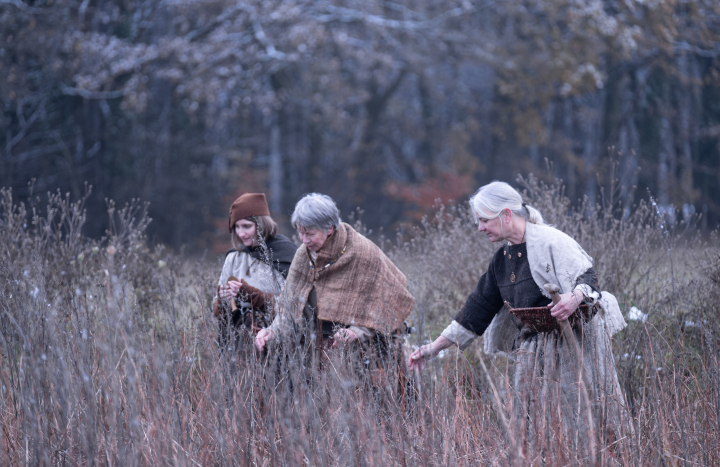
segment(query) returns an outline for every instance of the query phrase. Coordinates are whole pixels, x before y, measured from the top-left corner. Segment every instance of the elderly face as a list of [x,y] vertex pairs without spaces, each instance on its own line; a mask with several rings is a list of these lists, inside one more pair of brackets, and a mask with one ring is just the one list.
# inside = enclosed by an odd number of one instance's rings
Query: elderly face
[[246,247],[250,247],[255,243],[257,243],[256,226],[254,222],[244,219],[239,219],[235,224],[235,233],[240,239]]
[[497,242],[505,239],[501,225],[502,221],[506,218],[504,211],[501,214],[493,219],[489,219],[485,218],[480,215],[477,215],[478,221],[478,232],[484,232],[491,242]]
[[306,247],[313,252],[317,252],[321,249],[325,242],[334,231],[334,227],[332,227],[327,231],[315,228],[311,228],[307,229],[299,225],[297,230],[301,240]]

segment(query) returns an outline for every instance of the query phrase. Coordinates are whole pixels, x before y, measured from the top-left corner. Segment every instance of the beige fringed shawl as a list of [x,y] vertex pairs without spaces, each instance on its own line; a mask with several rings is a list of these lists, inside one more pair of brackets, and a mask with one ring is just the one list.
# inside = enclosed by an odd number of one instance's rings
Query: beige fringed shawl
[[412,310],[414,299],[406,289],[406,277],[376,245],[353,229],[350,225],[343,223],[327,241],[319,252],[313,268],[307,248],[303,245],[296,251],[279,303],[281,312],[288,313],[296,321],[302,317],[302,312],[311,290],[315,286],[317,297],[317,315],[318,319],[350,325],[363,326],[386,334],[399,329]]

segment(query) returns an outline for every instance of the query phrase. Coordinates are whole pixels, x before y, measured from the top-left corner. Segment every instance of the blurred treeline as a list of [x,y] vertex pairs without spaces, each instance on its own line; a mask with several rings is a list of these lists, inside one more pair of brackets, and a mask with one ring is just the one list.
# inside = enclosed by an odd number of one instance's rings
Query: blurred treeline
[[[93,185],[85,234],[98,237],[105,231],[105,197],[124,202],[136,197],[151,202],[151,236],[173,246],[211,248],[225,242],[226,210],[235,196],[247,191],[267,191],[274,216],[285,221],[301,193],[318,190],[336,198],[345,216],[357,206],[368,208],[364,220],[370,227],[391,226],[426,211],[436,198],[459,200],[492,179],[514,180],[518,172],[563,178],[571,201],[586,195],[595,201],[618,178],[618,196],[628,208],[649,189],[661,206],[674,205],[679,213],[705,212],[706,225],[714,227],[720,217],[720,8],[718,0],[479,0],[317,1],[145,0],[0,0],[0,186],[13,187],[16,199],[28,198],[28,180],[35,178],[34,193],[59,190],[80,198],[86,181]],[[553,162],[551,171],[545,170],[545,158]]]

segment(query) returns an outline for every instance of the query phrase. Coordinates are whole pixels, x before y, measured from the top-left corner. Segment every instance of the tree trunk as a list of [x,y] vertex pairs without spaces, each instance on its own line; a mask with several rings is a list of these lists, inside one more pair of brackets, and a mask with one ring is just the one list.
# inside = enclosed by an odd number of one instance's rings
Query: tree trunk
[[376,80],[372,78],[368,84],[369,99],[364,104],[365,117],[361,131],[356,137],[360,144],[351,156],[351,165],[348,174],[348,187],[351,194],[351,203],[356,206],[362,203],[365,193],[373,192],[377,184],[377,174],[383,172],[384,168],[378,167],[380,163],[377,153],[377,132],[381,122],[381,116],[391,98],[395,93],[408,72],[407,68],[402,68],[391,83],[384,89],[380,89]]
[[596,203],[598,194],[597,177],[596,177],[599,167],[602,123],[604,119],[604,115],[605,91],[599,91],[594,94],[589,96],[585,100],[585,104],[579,111],[580,126],[582,130],[583,146],[583,177],[586,182],[585,189],[585,194],[592,204]]
[[281,135],[279,121],[279,112],[271,120],[269,150],[269,190],[270,194],[269,198],[269,206],[271,213],[278,213],[282,212],[283,185],[283,170],[282,157],[280,147],[280,139]]
[[422,112],[422,118],[424,130],[417,152],[425,174],[432,176],[434,171],[433,150],[433,142],[436,138],[434,135],[434,128],[435,128],[433,116],[432,101],[429,88],[423,75],[421,73],[418,77],[418,93],[420,100]]
[[638,174],[638,163],[637,152],[639,145],[639,137],[635,119],[634,99],[635,94],[631,77],[626,74],[622,81],[620,97],[621,99],[621,110],[622,120],[618,138],[618,150],[621,157],[621,171],[620,178],[622,202],[626,210],[630,209],[634,201],[634,191],[637,186]]
[[671,195],[672,181],[675,175],[676,157],[674,137],[671,121],[672,105],[670,101],[670,88],[669,81],[665,80],[664,87],[663,99],[660,110],[661,116],[660,138],[661,148],[658,157],[657,186],[657,194],[659,203],[663,206],[669,206],[671,199]]
[[563,104],[563,117],[564,151],[563,158],[566,165],[566,178],[567,196],[574,203],[576,195],[576,175],[574,147],[573,120],[573,99],[565,97]]
[[680,192],[682,197],[681,202],[687,202],[689,197],[691,196],[693,176],[692,169],[692,153],[690,143],[691,100],[689,90],[689,58],[685,52],[681,52],[677,58],[677,68],[679,75],[680,82],[676,89],[677,94],[679,125],[678,140],[678,145],[680,152]]

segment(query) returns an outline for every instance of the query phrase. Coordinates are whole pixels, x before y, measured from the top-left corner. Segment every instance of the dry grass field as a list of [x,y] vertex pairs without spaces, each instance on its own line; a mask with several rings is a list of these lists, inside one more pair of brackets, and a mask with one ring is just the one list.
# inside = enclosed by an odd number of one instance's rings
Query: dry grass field
[[[378,466],[473,465],[720,465],[720,325],[716,316],[720,299],[720,257],[715,239],[701,240],[689,224],[666,225],[649,202],[622,213],[610,199],[604,205],[572,210],[560,184],[544,185],[531,178],[523,180],[528,198],[553,224],[573,236],[594,258],[602,289],[615,293],[625,314],[633,305],[648,317],[634,322],[612,339],[615,359],[633,427],[609,437],[599,424],[568,440],[552,421],[531,425],[537,414],[517,417],[508,380],[513,362],[483,355],[481,338],[463,353],[453,350],[430,362],[422,373],[408,374],[400,392],[396,373],[354,371],[340,352],[329,355],[323,370],[304,369],[292,353],[260,355],[249,349],[231,355],[218,351],[217,324],[209,306],[220,263],[147,246],[144,231],[149,221],[140,203],[119,209],[110,203],[111,228],[102,240],[85,239],[80,232],[85,219],[82,205],[58,194],[29,207],[14,202],[10,191],[2,191],[0,222],[0,465],[131,465],[216,466],[374,465]],[[472,290],[497,246],[480,237],[466,208],[441,208],[421,225],[399,232],[397,241],[382,240],[383,247],[406,274],[417,305],[411,320],[419,332],[408,339],[411,346],[437,336]]]

